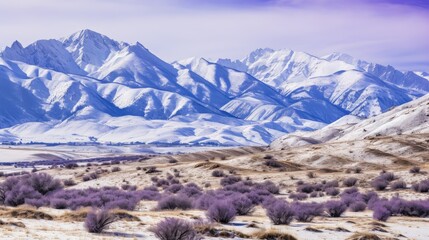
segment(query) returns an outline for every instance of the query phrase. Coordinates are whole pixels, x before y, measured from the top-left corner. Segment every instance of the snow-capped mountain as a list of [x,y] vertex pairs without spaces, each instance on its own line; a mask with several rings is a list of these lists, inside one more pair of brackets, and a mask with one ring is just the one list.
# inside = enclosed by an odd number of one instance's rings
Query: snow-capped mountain
[[104,142],[140,142],[151,143],[248,145],[265,144],[286,133],[298,130],[313,130],[318,129],[347,115],[366,117],[379,114],[391,108],[421,96],[429,91],[429,80],[422,74],[398,71],[393,68],[365,62],[343,54],[334,54],[320,58],[305,53],[285,50],[258,49],[243,60],[227,60],[209,61],[203,58],[193,58],[167,63],[152,53],[140,43],[132,44],[119,42],[90,30],[84,30],[57,40],[40,40],[25,47],[17,41],[0,53],[0,141],[25,141],[60,142],[97,140]]

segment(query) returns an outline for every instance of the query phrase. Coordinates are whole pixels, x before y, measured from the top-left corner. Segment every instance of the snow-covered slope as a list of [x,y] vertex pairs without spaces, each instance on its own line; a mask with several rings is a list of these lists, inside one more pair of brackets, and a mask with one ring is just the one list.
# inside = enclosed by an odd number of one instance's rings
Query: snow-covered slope
[[359,140],[372,137],[408,134],[414,134],[429,133],[429,93],[421,98],[395,108],[389,111],[374,117],[363,120],[353,116],[346,116],[323,128],[313,132],[297,132],[286,135],[275,140],[270,146],[274,149],[281,149],[319,143],[342,141],[350,141]]
[[32,141],[55,142],[84,141],[92,140],[118,142],[173,143],[243,145],[267,144],[286,133],[302,130],[308,131],[315,130],[346,116],[373,116],[427,93],[429,81],[421,74],[409,72],[403,73],[392,68],[356,60],[346,55],[336,54],[321,58],[304,53],[283,50],[259,49],[242,60],[231,60],[225,59],[214,62],[201,58],[192,58],[168,64],[139,43],[133,44],[119,42],[90,30],[84,30],[61,39],[41,40],[24,47],[17,41],[0,53],[0,141]]

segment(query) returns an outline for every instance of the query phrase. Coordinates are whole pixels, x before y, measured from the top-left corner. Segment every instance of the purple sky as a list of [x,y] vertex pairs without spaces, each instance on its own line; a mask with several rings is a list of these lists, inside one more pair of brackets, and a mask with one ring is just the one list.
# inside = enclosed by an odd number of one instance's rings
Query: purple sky
[[0,48],[5,47],[17,39],[25,45],[42,38],[58,38],[86,28],[97,31],[115,39],[132,43],[139,41],[156,54],[167,61],[171,61],[192,56],[241,58],[256,48],[269,47],[276,49],[285,48],[302,51],[321,56],[334,52],[343,52],[368,61],[392,65],[400,69],[429,71],[429,0],[404,1],[394,0],[204,0],[41,0],[0,1]]

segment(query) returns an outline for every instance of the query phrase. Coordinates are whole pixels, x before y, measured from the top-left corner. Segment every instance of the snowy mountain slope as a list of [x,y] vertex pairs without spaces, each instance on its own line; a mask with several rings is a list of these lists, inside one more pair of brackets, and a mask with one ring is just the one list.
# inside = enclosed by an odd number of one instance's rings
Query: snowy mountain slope
[[176,143],[242,145],[267,144],[286,133],[302,130],[309,131],[321,128],[345,116],[358,116],[365,117],[379,114],[391,108],[416,98],[429,91],[426,85],[429,81],[421,75],[409,72],[403,73],[391,68],[374,65],[339,54],[321,58],[304,53],[282,50],[261,49],[254,52],[242,61],[225,59],[214,62],[201,58],[191,58],[170,64],[159,58],[139,43],[134,44],[122,43],[90,30],[84,30],[58,40],[39,40],[25,48],[17,41],[0,53],[0,129],[1,141],[11,140],[61,142],[93,140],[119,142]]
[[429,94],[408,103],[397,107],[380,115],[366,119],[360,119],[351,115],[340,119],[333,123],[323,128],[313,132],[297,132],[285,135],[276,140],[269,146],[274,149],[281,149],[319,143],[345,141],[350,141],[379,136],[385,136],[405,134],[414,134],[429,133]]
[[230,60],[224,59],[218,60],[219,64],[243,70],[268,84],[281,92],[283,96],[292,98],[297,101],[302,97],[310,97],[314,99],[323,99],[355,115],[366,117],[377,115],[393,107],[407,102],[423,95],[429,91],[429,81],[413,72],[407,72],[403,73],[390,66],[387,67],[355,59],[349,55],[335,53],[321,58],[305,53],[286,50],[258,49],[242,60]]

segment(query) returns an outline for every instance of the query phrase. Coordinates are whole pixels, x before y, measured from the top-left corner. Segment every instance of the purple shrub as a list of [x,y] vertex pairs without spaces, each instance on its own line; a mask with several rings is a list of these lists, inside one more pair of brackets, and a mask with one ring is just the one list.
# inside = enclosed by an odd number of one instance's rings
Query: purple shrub
[[348,188],[343,190],[342,195],[347,194],[351,194],[358,193],[359,191],[359,189],[355,187],[351,187],[353,188]]
[[26,183],[30,186],[35,190],[43,195],[47,194],[49,192],[61,189],[63,188],[61,181],[57,179],[55,179],[51,176],[45,173],[35,173],[28,176]]
[[338,181],[334,180],[330,181],[329,181],[323,184],[323,190],[324,190],[328,188],[335,188],[339,187],[339,185]]
[[202,195],[197,198],[194,203],[194,207],[201,210],[206,210],[213,204],[217,201],[217,198],[213,195],[215,194],[208,194],[206,193]]
[[185,196],[181,195],[170,195],[172,196],[167,196],[162,198],[158,201],[157,208],[159,210],[173,210],[178,209],[183,210],[187,210],[192,208],[192,200],[189,198]]
[[176,193],[183,189],[184,187],[183,185],[179,184],[173,184],[171,185],[164,190],[171,193]]
[[276,200],[266,207],[266,213],[267,215],[274,225],[288,225],[292,221],[294,217],[294,213],[289,205],[284,201],[280,200]]
[[303,184],[298,186],[296,191],[299,192],[305,193],[309,193],[313,192],[315,188],[313,184],[304,184],[306,183]]
[[390,211],[383,206],[375,206],[375,208],[373,210],[373,218],[379,221],[387,221],[389,217],[390,219],[391,214]]
[[215,170],[212,172],[212,176],[215,177],[224,177],[225,175],[225,173],[221,170]]
[[379,178],[379,177],[375,179],[371,182],[371,185],[374,189],[378,191],[382,191],[385,190],[389,183],[388,181],[382,178]]
[[331,188],[326,188],[325,191],[326,194],[330,196],[337,196],[340,192],[340,190],[339,189],[334,187],[329,187]]
[[305,193],[291,193],[290,195],[289,193],[289,198],[294,200],[296,201],[300,201],[304,200],[308,198],[308,195]]
[[72,186],[76,185],[76,184],[73,179],[67,179],[63,180],[63,185],[66,186]]
[[296,202],[292,203],[292,209],[294,213],[294,217],[297,221],[304,222],[311,222],[314,218],[314,217],[322,215],[323,211],[323,206],[322,204],[314,203],[309,203]]
[[6,192],[5,195],[4,204],[8,206],[18,206],[24,204],[26,199],[37,199],[42,197],[42,196],[39,192],[35,191],[32,187],[24,185],[18,185],[13,189],[11,190]]
[[190,198],[194,198],[200,196],[202,193],[202,189],[197,186],[198,185],[187,184],[186,186],[179,191],[178,190],[178,194],[186,196]]
[[349,207],[350,211],[355,212],[360,212],[365,211],[365,210],[367,206],[365,202],[361,201],[359,201],[351,203]]
[[246,196],[251,200],[253,204],[257,205],[265,201],[267,198],[272,197],[272,194],[266,190],[258,189],[260,190],[256,189],[248,193],[246,193]]
[[339,217],[346,211],[347,207],[347,206],[344,202],[340,201],[329,201],[325,203],[325,209],[329,216],[334,217]]
[[226,185],[223,189],[227,191],[231,191],[241,193],[246,193],[251,191],[251,188],[249,186],[245,185],[245,183],[241,181],[230,185]]
[[395,175],[394,174],[389,172],[384,172],[386,173],[381,173],[379,177],[377,177],[386,181],[390,182],[396,179]]
[[161,198],[161,194],[157,191],[147,190],[143,189],[145,190],[137,191],[137,192],[139,199],[144,200],[152,201],[156,201],[160,199]]
[[194,240],[198,239],[197,234],[192,225],[192,224],[188,223],[187,221],[175,218],[166,218],[155,226],[149,229],[154,233],[157,238],[161,240]]
[[88,232],[93,233],[100,233],[102,232],[109,227],[109,225],[116,221],[115,217],[112,215],[106,210],[101,210],[97,211],[93,211],[88,213],[84,225]]
[[355,186],[358,180],[357,178],[351,177],[343,180],[343,185],[346,187],[350,187]]
[[159,179],[156,181],[156,185],[157,187],[161,187],[168,186],[170,184],[168,180],[164,179]]
[[250,199],[246,196],[242,194],[237,194],[230,197],[229,200],[234,207],[236,211],[237,215],[247,215],[254,211],[254,205]]
[[404,181],[400,180],[393,182],[390,184],[391,189],[393,190],[402,189],[406,189],[407,187],[406,183]]
[[419,183],[413,184],[411,188],[415,191],[417,192],[424,193],[429,192],[429,179],[425,180],[424,180]]
[[25,204],[27,204],[34,207],[39,208],[43,206],[45,206],[49,204],[49,201],[46,200],[42,198],[36,199],[32,199],[26,198],[25,200]]
[[223,224],[227,224],[228,223],[234,219],[236,215],[236,210],[229,201],[218,201],[213,204],[213,205],[209,207],[206,213],[207,217],[212,221],[218,222]]
[[278,186],[274,183],[271,181],[265,181],[259,184],[257,184],[253,187],[256,189],[264,189],[273,194],[279,194],[280,190]]
[[231,185],[238,182],[242,181],[242,178],[239,176],[227,176],[223,178],[222,178],[220,182],[221,185],[224,186]]
[[52,208],[59,209],[66,209],[68,206],[68,201],[64,199],[54,199],[50,201],[50,205]]

